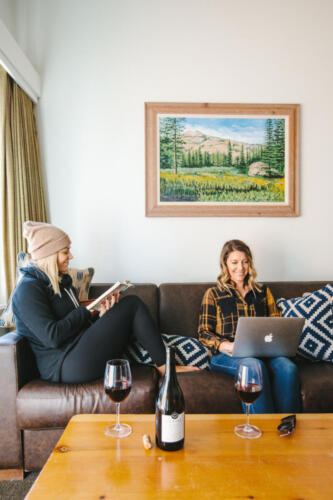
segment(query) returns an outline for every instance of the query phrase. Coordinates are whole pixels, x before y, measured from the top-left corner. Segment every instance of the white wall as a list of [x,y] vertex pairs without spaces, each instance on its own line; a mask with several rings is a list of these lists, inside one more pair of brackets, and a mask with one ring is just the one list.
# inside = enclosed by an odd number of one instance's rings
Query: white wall
[[7,27],[7,29],[13,33],[13,34],[16,33],[17,29],[16,22],[16,11],[17,13],[16,5],[16,1],[18,0],[0,0],[0,17],[1,19]]
[[[76,266],[95,265],[97,282],[127,278],[147,282],[214,280],[218,272],[218,257],[223,241],[235,237],[245,240],[253,248],[260,280],[333,280],[332,250],[333,236],[331,223],[333,167],[332,160],[332,126],[333,36],[332,32],[333,4],[330,0],[234,0],[81,0],[17,0],[17,40],[41,75],[43,87],[38,111],[42,156],[46,177],[51,221],[70,232]],[[297,218],[145,218],[145,194],[144,101],[155,101],[301,103],[301,216]]]

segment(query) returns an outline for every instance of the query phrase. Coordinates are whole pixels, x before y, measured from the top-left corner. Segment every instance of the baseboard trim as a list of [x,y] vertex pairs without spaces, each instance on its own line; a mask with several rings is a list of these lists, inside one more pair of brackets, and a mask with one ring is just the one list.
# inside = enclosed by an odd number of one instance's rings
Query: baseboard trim
[[9,480],[23,480],[24,476],[23,469],[0,469],[0,481]]

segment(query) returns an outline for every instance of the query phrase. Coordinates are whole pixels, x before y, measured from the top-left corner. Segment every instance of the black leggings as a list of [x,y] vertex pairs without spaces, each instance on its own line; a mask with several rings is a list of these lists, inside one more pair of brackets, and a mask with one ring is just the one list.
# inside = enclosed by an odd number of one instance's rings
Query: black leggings
[[166,360],[165,348],[161,336],[154,323],[145,304],[136,296],[131,295],[123,298],[108,311],[83,333],[80,339],[64,358],[61,371],[61,381],[67,383],[81,383],[95,380],[103,376],[106,362],[113,358],[120,358],[133,335],[150,354],[157,366],[163,365]]

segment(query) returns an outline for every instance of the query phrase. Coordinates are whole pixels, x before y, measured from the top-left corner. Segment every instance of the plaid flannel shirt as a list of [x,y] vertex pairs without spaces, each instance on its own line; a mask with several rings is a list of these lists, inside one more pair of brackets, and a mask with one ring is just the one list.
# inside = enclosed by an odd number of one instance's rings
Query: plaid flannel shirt
[[281,316],[281,312],[277,308],[274,298],[268,286],[262,285],[260,291],[249,291],[244,298],[234,287],[230,286],[230,291],[226,289],[221,290],[218,286],[208,289],[205,293],[202,301],[199,319],[198,333],[199,341],[211,350],[213,354],[217,354],[220,345],[222,341],[227,340],[233,342],[235,335],[238,319],[241,316]]

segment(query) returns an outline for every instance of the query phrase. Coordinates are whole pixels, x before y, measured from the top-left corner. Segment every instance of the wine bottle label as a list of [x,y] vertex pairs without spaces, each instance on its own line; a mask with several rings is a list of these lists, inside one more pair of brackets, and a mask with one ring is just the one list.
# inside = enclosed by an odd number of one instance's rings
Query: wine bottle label
[[161,441],[164,442],[170,442],[170,443],[179,441],[184,439],[184,424],[185,422],[184,413],[179,414],[175,412],[170,415],[161,415],[162,419],[161,420]]

